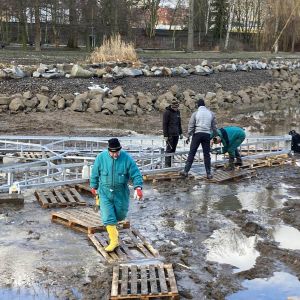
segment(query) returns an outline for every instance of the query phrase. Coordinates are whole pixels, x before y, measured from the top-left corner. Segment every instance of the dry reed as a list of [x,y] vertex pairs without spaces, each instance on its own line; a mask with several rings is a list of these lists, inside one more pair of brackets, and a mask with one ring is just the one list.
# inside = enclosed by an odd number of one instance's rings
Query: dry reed
[[132,43],[127,43],[121,40],[120,34],[118,34],[113,36],[109,39],[105,39],[103,43],[100,47],[95,48],[91,55],[89,59],[92,63],[96,63],[112,61],[128,61],[134,64],[138,64],[139,62],[137,54],[134,47]]

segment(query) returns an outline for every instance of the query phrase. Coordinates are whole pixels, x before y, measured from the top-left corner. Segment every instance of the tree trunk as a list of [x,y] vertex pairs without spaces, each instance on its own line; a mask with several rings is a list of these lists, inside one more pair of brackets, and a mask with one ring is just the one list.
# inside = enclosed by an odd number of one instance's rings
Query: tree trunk
[[26,22],[25,9],[24,4],[22,0],[21,0],[18,2],[19,16],[19,21],[21,29],[21,41],[23,49],[26,49],[27,47],[28,35],[27,37]]
[[67,47],[70,48],[75,49],[73,48],[78,48],[78,40],[77,29],[78,31],[77,22],[76,5],[76,1],[74,0],[69,0],[69,30],[69,36],[67,44]]
[[[275,33],[275,38],[277,35],[279,24],[279,1],[277,0],[276,1],[275,6],[276,4],[275,11],[276,11],[275,14],[275,31],[274,29]],[[279,40],[277,37],[276,39],[273,46],[274,50],[274,54],[275,52],[277,55],[279,48]]]
[[207,12],[205,26],[205,35],[209,34],[208,33],[209,24],[210,12],[211,0],[208,0],[207,5]]
[[40,17],[40,0],[35,0],[34,5],[35,24],[35,51],[41,51],[41,34]]
[[187,48],[187,52],[193,52],[194,45],[193,47],[194,39],[194,0],[189,0],[189,14],[188,29],[188,33]]
[[230,3],[229,12],[229,17],[227,29],[226,37],[225,41],[224,50],[227,50],[228,49],[229,37],[232,25],[233,17],[234,17],[234,13],[235,1],[233,0],[232,1],[231,5]]

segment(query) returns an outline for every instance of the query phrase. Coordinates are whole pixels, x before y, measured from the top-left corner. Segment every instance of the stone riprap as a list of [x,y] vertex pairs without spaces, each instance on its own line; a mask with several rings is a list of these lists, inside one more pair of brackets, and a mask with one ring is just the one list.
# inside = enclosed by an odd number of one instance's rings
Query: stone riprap
[[241,61],[234,59],[227,63],[211,62],[204,59],[200,65],[183,64],[174,67],[154,66],[151,67],[146,64],[142,64],[137,68],[130,63],[122,62],[118,63],[114,62],[110,62],[103,64],[82,65],[76,64],[65,64],[47,65],[42,63],[38,66],[14,66],[0,69],[0,79],[15,79],[27,77],[54,79],[62,77],[71,78],[90,78],[94,77],[101,78],[108,83],[121,78],[142,76],[153,77],[171,77],[175,76],[186,77],[192,75],[208,76],[213,73],[224,72],[233,72],[242,71],[247,72],[253,70],[292,70],[300,68],[300,60],[267,60],[269,59],[257,60]]
[[257,87],[250,87],[235,92],[223,90],[221,84],[216,84],[216,92],[208,92],[204,94],[195,93],[193,90],[187,89],[183,91],[179,90],[178,86],[174,85],[166,92],[156,97],[150,93],[137,92],[128,96],[121,86],[118,86],[112,90],[105,88],[95,88],[80,94],[57,94],[53,96],[48,96],[49,90],[46,86],[43,86],[40,93],[34,94],[30,91],[12,95],[0,94],[0,113],[21,113],[40,112],[62,110],[68,110],[80,112],[100,113],[107,115],[115,115],[128,116],[148,114],[157,111],[162,111],[170,104],[173,99],[177,99],[180,103],[180,110],[183,112],[189,112],[195,110],[197,101],[201,98],[204,98],[208,106],[216,112],[224,110],[239,109],[243,109],[255,111],[266,111],[275,113],[287,107],[299,107],[300,83],[299,75],[297,71],[289,71],[284,69],[276,70],[274,69],[270,71],[276,80],[275,82],[263,84]]

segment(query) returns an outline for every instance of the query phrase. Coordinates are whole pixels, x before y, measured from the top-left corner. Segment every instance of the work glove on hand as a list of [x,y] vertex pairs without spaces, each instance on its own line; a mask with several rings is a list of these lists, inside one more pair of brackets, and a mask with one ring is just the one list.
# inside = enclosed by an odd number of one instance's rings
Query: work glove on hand
[[169,138],[170,137],[164,137],[164,140],[167,142]]
[[143,196],[143,193],[141,187],[137,187],[135,190],[134,195],[134,199],[141,200],[142,200]]
[[183,139],[183,135],[181,133],[179,137],[181,139]]
[[213,154],[221,154],[221,149],[219,148],[214,148],[209,151]]
[[190,137],[188,137],[185,142],[187,144],[191,143],[190,142]]
[[95,199],[95,204],[93,208],[95,212],[98,212],[99,211],[100,203],[100,198],[98,194],[96,194]]
[[93,188],[91,190],[92,195],[95,196],[98,194],[97,189]]

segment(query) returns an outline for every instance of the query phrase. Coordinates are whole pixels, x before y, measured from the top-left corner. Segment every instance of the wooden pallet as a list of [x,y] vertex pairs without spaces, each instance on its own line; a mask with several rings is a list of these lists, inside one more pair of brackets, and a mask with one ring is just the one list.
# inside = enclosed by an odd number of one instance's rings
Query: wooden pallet
[[[89,234],[97,232],[106,231],[106,229],[101,220],[99,213],[94,212],[92,208],[82,208],[80,209],[70,209],[52,213],[51,218],[52,222],[64,225],[72,229]],[[130,228],[130,221],[124,221],[119,223],[123,228]]]
[[195,175],[194,178],[198,180],[205,180],[209,182],[216,183],[223,183],[229,181],[234,181],[252,177],[256,176],[256,171],[254,170],[239,170],[235,169],[237,170],[229,171],[217,170],[217,171],[213,173],[213,178],[211,179],[207,179],[206,176],[199,176]]
[[62,188],[60,189],[50,189],[38,191],[35,191],[34,195],[43,208],[59,207],[74,206],[82,205],[86,205],[86,202],[76,190],[75,188]]
[[147,300],[152,298],[165,299],[179,299],[178,291],[173,269],[171,264],[152,264],[150,265],[140,265],[122,266],[118,265],[113,268],[113,273],[111,293],[111,300],[126,299],[140,299]]
[[[188,154],[176,155],[175,153],[173,161],[175,163],[179,163],[186,162],[187,158],[188,158]],[[195,155],[194,160],[194,162],[203,162],[203,159],[200,157],[199,159],[199,155]]]
[[159,254],[157,250],[147,241],[144,238],[136,229],[131,228],[129,229],[124,229],[119,231],[119,246],[112,252],[107,252],[103,249],[109,244],[107,233],[89,234],[89,238],[102,256],[102,258],[110,263],[130,261],[140,259],[150,259],[159,258]]
[[[287,155],[283,154],[283,155],[274,156],[272,157],[268,157],[261,159],[254,159],[256,160],[251,159],[243,160],[243,164],[242,166],[238,166],[235,168],[240,169],[256,169],[260,168],[277,166],[284,165],[289,159]],[[226,168],[227,163],[225,162],[221,163],[217,163],[213,166],[217,169]]]
[[31,160],[40,159],[49,158],[53,156],[52,154],[45,152],[18,152],[17,151],[16,156],[23,159]]
[[91,188],[88,183],[86,184],[77,184],[74,186],[77,191],[81,193],[90,194],[91,196]]
[[167,172],[154,174],[144,175],[143,178],[144,181],[151,181],[154,183],[160,181],[164,181],[168,180],[173,181],[184,178],[182,175],[180,175],[178,171],[174,172]]

